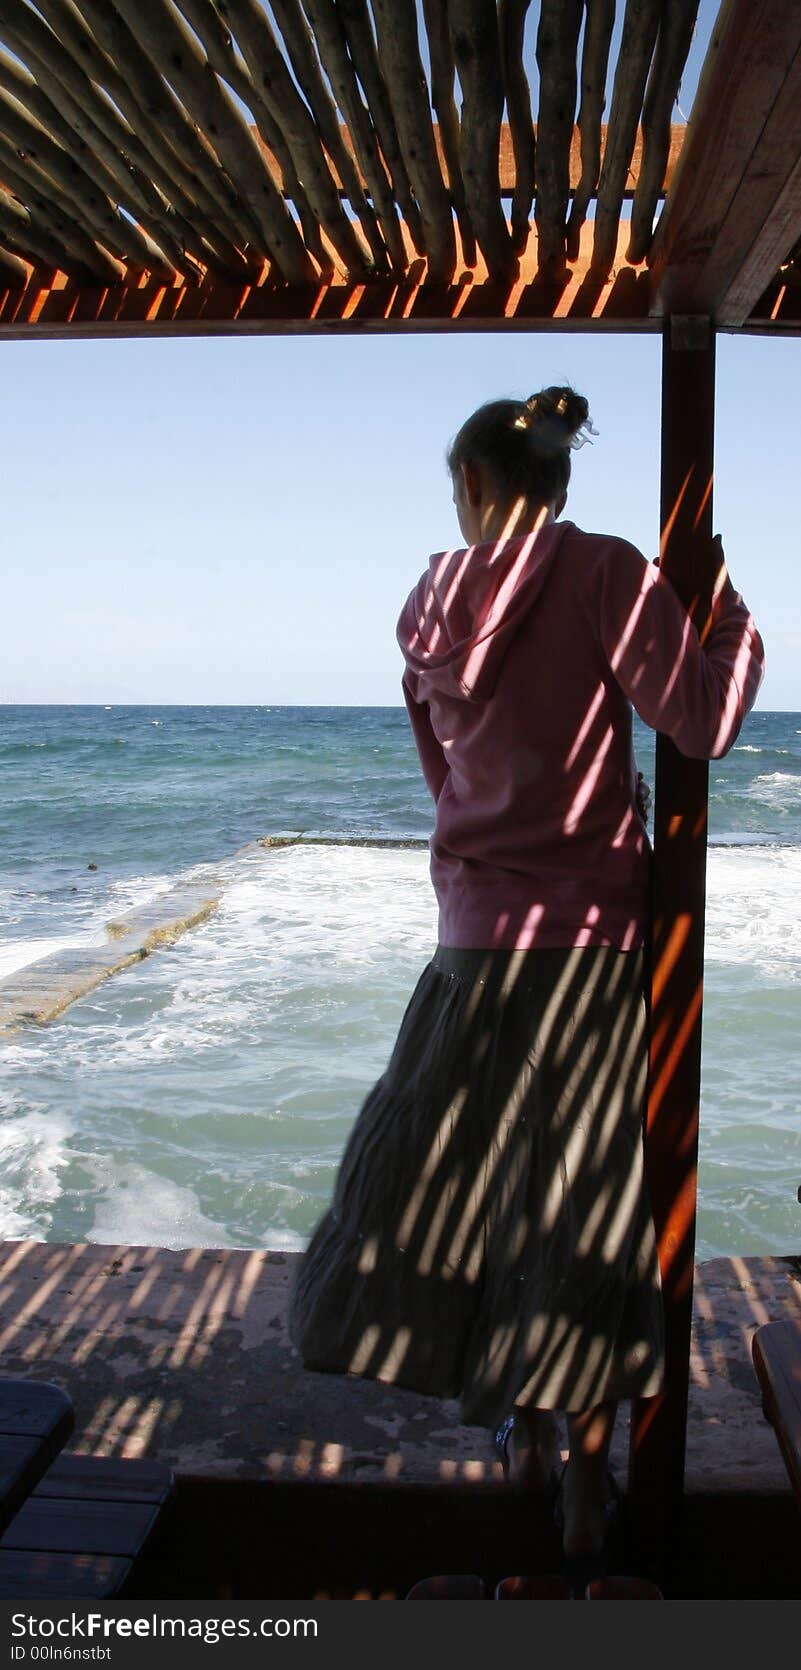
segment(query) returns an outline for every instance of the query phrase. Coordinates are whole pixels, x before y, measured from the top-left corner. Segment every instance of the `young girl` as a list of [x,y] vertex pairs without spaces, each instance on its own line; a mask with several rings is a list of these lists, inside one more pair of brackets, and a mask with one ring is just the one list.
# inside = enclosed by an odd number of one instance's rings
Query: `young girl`
[[630,707],[691,757],[716,758],[731,748],[760,683],[764,653],[753,620],[723,571],[704,648],[668,580],[628,542],[562,522],[573,449],[589,426],[587,401],[568,388],[548,388],[526,400],[494,400],[467,419],[447,453],[458,520],[467,547],[435,555],[402,611],[397,634],[406,664],[403,687],[423,773],[437,808],[430,869],[439,905],[439,944],[412,997],[387,1070],[369,1095],[350,1136],[331,1203],[304,1256],[292,1301],[291,1332],[307,1367],[369,1376],[444,1398],[459,1397],[465,1422],[502,1426],[497,1437],[510,1474],[530,1489],[546,1485],[556,1456],[554,1411],[566,1413],[570,1448],[560,1494],[565,1555],[591,1559],[602,1549],[609,1484],[607,1462],[617,1400],[652,1396],[662,1385],[662,1309],[653,1227],[643,1176],[642,1127],[647,1070],[646,962],[650,849],[638,797]]

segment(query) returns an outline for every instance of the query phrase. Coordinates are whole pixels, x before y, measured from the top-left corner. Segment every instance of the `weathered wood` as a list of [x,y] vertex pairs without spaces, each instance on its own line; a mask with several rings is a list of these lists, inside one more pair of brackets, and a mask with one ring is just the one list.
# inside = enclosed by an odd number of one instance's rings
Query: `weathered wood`
[[[87,142],[74,132],[31,75],[14,59],[0,48],[0,85],[22,104],[24,110],[33,116],[60,145],[80,162],[84,170],[103,193],[115,202],[120,180],[127,175],[131,182],[131,198],[138,197],[136,172],[129,170],[122,157],[118,158],[119,174],[116,179],[95,156]],[[186,259],[186,248],[195,245],[204,266],[209,263],[209,251],[203,248],[200,238],[188,224],[179,221],[162,201],[161,211],[156,218],[160,229],[157,245],[173,262],[174,266],[189,275],[192,266]]]
[[131,224],[120,217],[120,236],[114,226],[109,233],[100,216],[96,219],[89,210],[81,210],[25,157],[21,157],[0,135],[0,170],[4,181],[32,214],[36,224],[52,233],[65,250],[72,253],[79,271],[97,272],[97,243],[118,259],[117,277],[122,276],[126,263],[132,272],[153,272],[172,281],[173,269],[164,269],[164,260],[157,249],[151,252],[144,237],[132,226],[128,238],[127,227]]
[[564,272],[566,261],[566,226],[570,176],[570,147],[576,111],[577,83],[576,53],[582,15],[582,0],[542,0],[536,52],[540,75],[539,117],[537,134],[536,199],[535,219],[538,231],[541,269],[545,277],[559,279]]
[[24,261],[10,250],[0,244],[0,287],[18,288],[26,284],[28,277],[28,267]]
[[334,0],[303,0],[305,14],[313,29],[317,50],[347,124],[341,131],[343,144],[353,153],[355,167],[364,187],[371,195],[392,268],[401,273],[406,270],[408,259],[392,187],[381,153],[371,111],[364,103],[349,54],[342,20]]
[[523,61],[525,25],[530,0],[499,0],[499,27],[506,98],[514,155],[514,186],[511,215],[513,246],[518,251],[525,247],[530,228],[530,217],[535,187],[536,141],[531,107],[530,88]]
[[606,144],[597,193],[594,246],[594,261],[597,270],[604,275],[609,272],[616,247],[621,205],[627,176],[633,153],[645,88],[660,20],[661,0],[627,0],[620,50],[616,69]]
[[486,261],[491,278],[499,281],[512,280],[517,274],[517,260],[501,205],[498,165],[501,121],[504,103],[504,88],[495,0],[448,0],[448,16],[453,50],[463,94],[461,130],[461,161],[465,190],[476,237]]
[[[501,127],[499,157],[500,192],[502,197],[511,199],[514,193],[516,173],[512,136],[509,124],[504,122]],[[685,125],[677,125],[671,129],[671,141],[664,183],[665,193],[670,189],[686,131]],[[581,177],[581,139],[578,127],[574,127],[570,149],[570,190],[576,191]],[[642,139],[638,133],[624,191],[624,200],[632,200],[636,188],[642,156]],[[444,175],[447,166],[444,141],[438,122],[433,124],[434,142]],[[601,150],[606,142],[606,124],[601,125]],[[343,142],[351,146],[352,142],[347,130],[343,125]],[[277,161],[272,157],[271,166],[277,169]]]
[[14,97],[64,149],[77,157],[84,169],[106,195],[110,196],[125,183],[125,195],[139,207],[146,207],[148,200],[157,201],[156,193],[151,186],[146,194],[141,190],[136,173],[118,150],[113,151],[113,169],[101,161],[84,135],[74,128],[44,90],[47,83],[47,69],[44,65],[42,74],[36,58],[36,78],[15,58],[0,48],[0,85]]
[[[177,0],[179,6],[201,40],[213,67],[251,111],[255,119],[260,141],[273,153],[278,163],[283,194],[294,203],[300,219],[306,245],[323,272],[330,275],[333,269],[332,259],[323,242],[317,216],[301,183],[295,158],[273,109],[265,100],[246,62],[235,52],[232,33],[210,0]],[[377,239],[378,258],[383,257],[383,246]],[[329,189],[327,214],[331,211],[332,195]],[[364,198],[359,184],[360,202]]]
[[[32,69],[39,94],[37,122],[45,123],[47,103],[56,116],[49,119],[49,133],[55,132],[68,155],[79,157],[84,172],[97,186],[119,224],[116,237],[123,242],[120,254],[170,280],[183,264],[181,247],[151,212],[154,193],[145,174],[134,169],[133,159],[147,166],[150,160],[113,111],[102,101],[81,68],[73,63],[46,25],[30,14],[21,30],[7,24],[8,5],[0,4],[0,26],[9,45]],[[118,201],[136,215],[152,241],[118,214]],[[7,59],[1,76],[6,87],[12,83],[13,97],[23,98],[23,86],[11,82]]]
[[79,279],[99,277],[106,282],[119,282],[126,270],[104,247],[99,247],[73,219],[65,215],[36,192],[25,194],[31,196],[31,203],[24,202],[16,193],[18,189],[16,172],[9,164],[7,146],[0,140],[0,167],[14,195],[4,189],[0,190],[1,213],[0,218],[5,237],[20,256],[34,263],[39,262],[58,267],[63,272]]
[[369,112],[362,99],[348,52],[343,26],[334,0],[303,0],[305,13],[313,29],[318,52],[348,127],[348,136],[365,186],[371,193],[392,266],[399,272],[405,271],[408,262],[391,187],[380,155],[377,135]]
[[[223,271],[248,271],[243,257],[208,223],[200,207],[198,191],[191,199],[182,197],[164,174],[154,153],[137,142],[144,166],[140,169],[128,164],[120,154],[113,175],[95,155],[89,142],[76,133],[27,72],[0,51],[0,83],[8,88],[80,164],[102,192],[113,197],[118,189],[135,215],[144,209],[150,221],[159,227],[157,243],[179,268],[189,273],[191,268],[184,258],[187,250],[205,266],[212,265]],[[120,88],[115,72],[103,55],[98,53],[106,84],[119,107],[133,117],[139,132],[151,127]],[[66,0],[43,0],[42,9],[51,15],[55,23],[62,21],[57,6],[66,7]],[[80,36],[67,30],[67,36],[74,56]],[[211,247],[202,243],[203,231],[210,237]],[[90,56],[91,69],[97,74],[97,62]],[[74,8],[65,16],[69,24]],[[150,186],[145,169],[153,177]]]
[[578,117],[581,152],[581,171],[574,195],[567,228],[567,252],[569,260],[575,259],[589,203],[598,185],[601,164],[602,142],[606,137],[602,124],[610,46],[617,0],[586,0],[586,14],[581,66],[581,99]]
[[423,231],[419,207],[415,200],[403,156],[391,103],[380,66],[374,37],[365,0],[337,0],[337,11],[345,31],[349,52],[357,75],[362,85],[396,197],[417,252],[422,253],[424,248]]
[[436,282],[447,282],[454,273],[456,254],[452,209],[441,173],[433,137],[428,90],[420,58],[415,4],[413,0],[373,0],[380,64],[389,93],[407,173],[419,205],[430,276]]
[[[177,159],[134,99],[128,85],[98,46],[71,0],[43,0],[40,9],[73,60],[74,98],[65,110],[62,94],[60,111],[40,89],[45,83],[37,63],[37,85],[28,77],[23,102],[78,161],[99,187],[116,202],[115,191],[176,268],[192,273],[192,260],[226,273],[247,273],[249,264],[215,220],[213,199],[209,198],[212,218],[203,203],[208,194],[186,174],[187,193],[176,180],[179,170]],[[94,126],[83,137],[81,117],[86,110],[102,116],[111,145],[106,150],[107,168],[93,142]],[[123,117],[117,117],[102,93],[109,94]],[[10,61],[1,53],[6,74],[10,72]],[[234,236],[241,239],[241,232],[234,228]]]
[[[41,262],[46,266],[58,269],[62,272],[83,276],[87,271],[92,274],[92,268],[72,254],[44,228],[37,229],[29,210],[9,193],[0,187],[0,236],[13,253],[34,264]],[[102,258],[98,257],[95,274],[102,273]]]
[[380,231],[375,209],[365,194],[359,172],[354,163],[351,153],[342,142],[337,108],[323,77],[316,45],[299,0],[274,0],[272,10],[282,34],[294,73],[311,111],[321,138],[362,229],[373,256],[377,271],[387,271],[387,249]]
[[177,4],[201,41],[214,70],[250,110],[254,117],[258,139],[272,155],[274,168],[284,196],[293,203],[298,213],[306,246],[325,275],[331,276],[334,263],[323,243],[318,222],[298,177],[292,156],[281,129],[257,89],[247,66],[235,52],[231,32],[208,0],[177,0]]
[[801,158],[777,196],[761,226],[754,243],[732,278],[728,279],[724,297],[715,308],[716,321],[724,328],[738,327],[747,322],[766,288],[766,277],[783,279],[785,256],[801,234]]
[[[52,141],[39,124],[25,117],[21,110],[11,104],[4,92],[0,89],[0,119],[7,177],[31,182],[35,188],[47,195],[47,180],[52,179],[58,191],[74,205],[80,202],[96,224],[106,227],[110,237],[115,237],[119,216],[71,157]],[[73,208],[71,219],[74,228],[66,247],[72,247],[76,236],[85,253],[80,259],[91,270],[108,276],[119,274],[118,264],[94,249],[93,240],[81,229]]]
[[[26,7],[11,7],[3,0],[0,4],[0,26],[9,45],[33,72],[38,85],[71,135],[70,151],[76,148],[75,134],[79,137],[85,171],[94,177],[92,164],[102,164],[106,178],[112,179],[126,206],[135,208],[146,225],[149,211],[161,208],[149,175],[151,159],[128,124],[118,115],[46,24]],[[171,249],[162,251],[161,264],[165,254],[180,258],[180,247],[171,239]],[[147,228],[154,235],[152,221]]]
[[780,0],[730,0],[718,20],[671,191],[650,250],[655,310],[709,310],[721,326],[742,324],[801,231],[801,7],[781,5]]
[[276,43],[266,14],[255,0],[219,0],[217,10],[229,25],[253,79],[273,118],[278,124],[291,153],[298,177],[323,229],[340,256],[347,270],[355,274],[369,271],[369,259],[352,223],[347,219],[332,178],[318,132],[310,112],[296,89],[285,60]]
[[295,282],[313,281],[314,271],[312,263],[263,157],[232,100],[218,80],[194,36],[176,12],[169,10],[167,0],[115,0],[115,6],[153,62],[165,64],[169,81],[190,114],[209,137],[222,162],[246,198],[279,277]]
[[[667,737],[657,737],[654,820],[651,1052],[646,1139],[646,1169],[655,1225],[665,1307],[666,1343],[665,1390],[657,1397],[634,1405],[632,1416],[631,1496],[638,1539],[663,1558],[677,1532],[683,1488],[695,1234],[703,970],[708,764],[685,758]],[[664,330],[662,386],[661,564],[685,605],[702,624],[715,578],[712,536],[715,337],[708,320],[699,320],[699,346],[676,346],[669,321]]]
[[651,244],[654,214],[664,178],[671,138],[671,117],[696,24],[699,0],[674,0],[663,12],[642,112],[643,158],[632,210],[631,236],[626,258],[635,263],[644,259]]
[[460,123],[454,96],[455,63],[449,28],[447,6],[440,0],[423,0],[423,12],[429,48],[432,104],[438,118],[438,129],[434,132],[442,151],[449,188],[459,227],[463,257],[468,266],[475,266],[476,254],[475,233],[467,203],[461,163],[461,140]]
[[[182,216],[195,206],[194,219],[212,245],[235,268],[242,263],[241,247],[249,241],[258,257],[268,254],[257,223],[240,197],[205,135],[193,122],[110,0],[80,0],[81,11],[91,25],[92,37],[102,45],[104,62],[113,65],[110,73],[89,56],[89,73],[109,92],[131,125],[146,135],[147,145],[167,181],[155,170],[153,178]],[[209,238],[197,210],[205,216],[213,229]],[[124,64],[124,75],[116,66]],[[44,0],[50,6],[56,0]]]

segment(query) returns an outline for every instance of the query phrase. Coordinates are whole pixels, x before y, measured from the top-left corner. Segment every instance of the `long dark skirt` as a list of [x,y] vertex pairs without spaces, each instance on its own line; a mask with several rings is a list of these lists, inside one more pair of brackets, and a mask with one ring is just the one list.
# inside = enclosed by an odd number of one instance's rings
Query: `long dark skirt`
[[578,1412],[605,1400],[653,1395],[662,1385],[663,1319],[652,1219],[644,1183],[642,1125],[647,1066],[647,1030],[642,953],[595,947],[521,952],[465,951],[439,948],[416,986],[386,1072],[370,1092],[349,1138],[330,1209],[320,1221],[302,1261],[292,1300],[290,1330],[308,1368],[372,1377],[440,1397],[461,1399],[463,1420],[493,1427],[514,1404]]

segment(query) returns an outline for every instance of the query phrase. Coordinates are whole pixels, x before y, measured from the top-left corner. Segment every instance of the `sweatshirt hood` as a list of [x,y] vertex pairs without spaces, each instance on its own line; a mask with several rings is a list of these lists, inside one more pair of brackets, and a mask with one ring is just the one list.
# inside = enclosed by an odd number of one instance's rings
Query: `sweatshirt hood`
[[549,522],[533,532],[504,541],[490,542],[433,555],[426,571],[407,600],[398,622],[397,638],[406,662],[405,682],[415,700],[424,701],[433,690],[472,700],[485,701],[492,695],[509,645],[542,591],[564,537],[574,526],[569,522]]

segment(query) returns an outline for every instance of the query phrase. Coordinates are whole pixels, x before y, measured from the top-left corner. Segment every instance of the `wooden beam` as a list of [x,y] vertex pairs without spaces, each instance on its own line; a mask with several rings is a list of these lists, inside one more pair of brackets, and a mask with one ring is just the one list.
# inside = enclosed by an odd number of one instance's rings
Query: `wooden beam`
[[493,279],[503,282],[517,277],[517,259],[500,199],[498,160],[501,125],[505,96],[495,0],[449,0],[448,17],[453,54],[462,91],[460,135],[461,167],[467,203],[476,238]]
[[559,278],[566,267],[566,231],[570,178],[570,156],[577,91],[577,46],[583,14],[583,0],[542,0],[536,46],[536,59],[540,75],[539,118],[535,158],[536,198],[535,215],[540,241],[540,256],[543,274]]
[[801,5],[787,5],[785,0],[728,0],[713,37],[682,153],[651,250],[653,305],[658,312],[709,313],[719,328],[742,326],[801,232]]
[[[503,123],[500,131],[499,166],[500,193],[504,197],[512,199],[516,184],[516,168],[512,130],[508,123]],[[687,129],[678,123],[671,128],[670,141],[663,191],[669,192],[678,163]],[[643,149],[642,133],[638,131],[623,194],[623,200],[631,200],[635,195],[642,165]],[[570,192],[576,192],[582,180],[582,137],[578,126],[574,126],[570,148]],[[439,123],[434,122],[432,126],[438,160],[444,176],[447,177],[447,154]],[[608,124],[600,124],[600,157],[605,154],[607,140]],[[349,151],[359,159],[345,124],[342,129],[343,140]],[[269,147],[262,146],[277,178],[279,173],[278,164]],[[258,130],[253,126],[250,130],[259,143]],[[343,191],[342,182],[338,181],[341,195]],[[537,129],[535,123],[533,133],[536,139]],[[588,192],[588,201],[592,194]]]
[[786,278],[780,271],[778,276],[767,288],[755,306],[744,327],[750,334],[801,335],[801,284],[796,276]]
[[[667,737],[657,736],[654,825],[651,1045],[646,1141],[646,1171],[654,1216],[665,1307],[666,1377],[664,1393],[633,1407],[630,1490],[637,1537],[661,1570],[676,1532],[682,1504],[694,1261],[699,1106],[707,819],[708,764],[683,757]],[[708,318],[669,321],[664,330],[662,372],[661,565],[701,629],[706,618],[714,577],[711,563],[715,338]]]
[[580,234],[590,200],[597,188],[600,172],[602,150],[605,146],[605,132],[601,119],[605,105],[605,92],[611,39],[615,18],[615,0],[587,0],[586,16],[581,59],[581,99],[577,122],[581,145],[581,175],[575,188],[567,229],[567,253],[570,260],[574,259],[579,245]]
[[661,323],[647,317],[647,270],[628,267],[622,257],[630,227],[621,223],[616,277],[602,281],[591,270],[592,224],[584,226],[579,258],[560,284],[546,283],[538,274],[537,239],[534,230],[521,257],[519,277],[513,282],[491,282],[482,264],[474,275],[462,269],[448,285],[425,280],[425,264],[418,260],[407,276],[361,282],[341,279],[304,286],[210,281],[194,286],[143,281],[137,284],[80,285],[33,270],[25,287],[0,296],[0,337],[96,337],[204,334],[292,334],[328,332],[370,332],[527,330],[531,329],[645,331],[661,329]]

